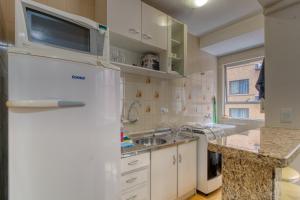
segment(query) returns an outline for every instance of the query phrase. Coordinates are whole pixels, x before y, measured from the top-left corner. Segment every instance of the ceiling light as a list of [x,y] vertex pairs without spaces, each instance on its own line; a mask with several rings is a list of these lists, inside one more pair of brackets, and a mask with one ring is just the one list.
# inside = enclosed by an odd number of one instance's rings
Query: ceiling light
[[194,0],[194,5],[197,7],[201,7],[207,3],[209,1],[207,0]]

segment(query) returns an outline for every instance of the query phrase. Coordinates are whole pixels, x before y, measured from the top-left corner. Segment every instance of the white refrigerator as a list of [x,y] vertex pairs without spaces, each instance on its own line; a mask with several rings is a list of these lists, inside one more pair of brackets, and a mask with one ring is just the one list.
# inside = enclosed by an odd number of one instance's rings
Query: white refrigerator
[[8,116],[8,200],[120,200],[119,180],[120,176],[120,138],[119,134],[120,128],[120,71],[83,63],[51,58],[20,54],[13,52],[1,57],[6,60],[8,71],[8,96],[7,100]]

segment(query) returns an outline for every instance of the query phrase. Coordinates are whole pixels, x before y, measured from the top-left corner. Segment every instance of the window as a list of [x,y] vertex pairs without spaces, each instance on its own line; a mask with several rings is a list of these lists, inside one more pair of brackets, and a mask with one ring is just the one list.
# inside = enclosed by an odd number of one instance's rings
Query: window
[[228,118],[240,119],[259,120],[264,120],[264,114],[260,110],[260,101],[258,97],[259,93],[255,87],[257,81],[261,70],[262,58],[258,58],[247,61],[236,62],[236,63],[225,65],[224,70],[224,89],[225,93],[224,100],[224,116]]
[[230,93],[231,95],[248,94],[249,92],[249,79],[244,79],[246,80],[238,80],[230,81],[229,83],[230,89]]
[[229,116],[232,118],[244,119],[248,119],[249,117],[249,108],[229,108]]

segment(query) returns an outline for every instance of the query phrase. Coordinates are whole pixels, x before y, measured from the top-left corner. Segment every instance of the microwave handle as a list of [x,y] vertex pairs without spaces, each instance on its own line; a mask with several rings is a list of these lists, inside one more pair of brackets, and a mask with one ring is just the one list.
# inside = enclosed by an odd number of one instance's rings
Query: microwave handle
[[56,100],[10,100],[6,102],[6,106],[9,108],[64,108],[77,107],[81,107],[85,106],[85,103],[80,101],[74,101]]

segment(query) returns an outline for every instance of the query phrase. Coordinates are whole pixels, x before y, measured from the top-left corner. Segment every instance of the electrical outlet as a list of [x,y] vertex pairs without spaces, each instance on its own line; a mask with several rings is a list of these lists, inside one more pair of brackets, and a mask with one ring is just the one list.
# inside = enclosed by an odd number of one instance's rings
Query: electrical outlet
[[164,114],[169,112],[168,108],[162,107],[161,106],[160,111],[163,115]]
[[282,108],[280,114],[280,122],[283,123],[292,123],[293,119],[293,112],[292,108]]

